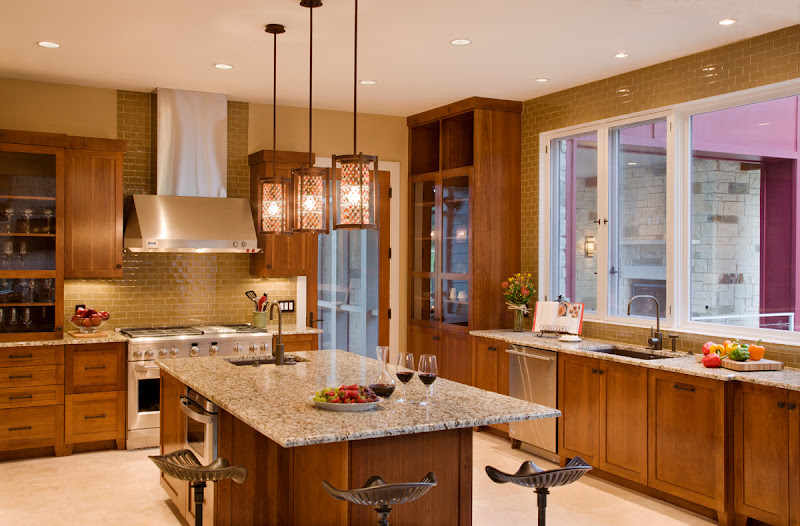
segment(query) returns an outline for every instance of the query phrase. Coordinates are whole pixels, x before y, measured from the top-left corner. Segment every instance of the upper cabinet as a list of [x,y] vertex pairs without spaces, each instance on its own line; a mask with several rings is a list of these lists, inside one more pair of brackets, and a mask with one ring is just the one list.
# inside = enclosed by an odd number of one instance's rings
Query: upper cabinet
[[409,117],[409,323],[457,332],[510,326],[512,319],[502,297],[500,283],[513,273],[520,271],[521,102],[473,98]]
[[64,274],[66,278],[105,278],[122,277],[123,268],[122,261],[123,207],[122,197],[123,151],[107,151],[66,149],[65,185]]

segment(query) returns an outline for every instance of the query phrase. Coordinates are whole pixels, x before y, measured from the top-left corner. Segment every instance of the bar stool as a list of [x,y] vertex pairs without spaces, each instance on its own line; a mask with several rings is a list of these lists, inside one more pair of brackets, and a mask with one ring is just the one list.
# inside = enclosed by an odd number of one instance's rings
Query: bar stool
[[429,472],[419,483],[396,483],[388,484],[378,476],[371,476],[362,488],[353,490],[338,490],[325,481],[321,481],[323,486],[331,496],[338,500],[348,501],[354,504],[376,506],[375,510],[379,516],[378,526],[388,526],[388,517],[392,510],[393,505],[402,504],[416,500],[423,496],[438,483],[433,472]]
[[194,490],[195,508],[195,526],[202,526],[202,506],[204,499],[204,490],[207,481],[214,482],[230,478],[237,483],[243,483],[247,477],[247,469],[242,466],[230,466],[228,460],[221,457],[216,459],[207,466],[202,466],[194,454],[188,448],[165,455],[155,456],[148,456],[162,472],[177,479],[190,482]]
[[575,457],[563,468],[544,471],[531,461],[524,462],[516,473],[512,475],[500,471],[490,466],[486,466],[486,472],[490,479],[497,483],[504,483],[508,482],[530,488],[534,488],[537,495],[538,519],[538,526],[546,526],[546,516],[547,496],[549,492],[549,488],[571,484],[579,479],[587,472],[593,468],[579,457]]

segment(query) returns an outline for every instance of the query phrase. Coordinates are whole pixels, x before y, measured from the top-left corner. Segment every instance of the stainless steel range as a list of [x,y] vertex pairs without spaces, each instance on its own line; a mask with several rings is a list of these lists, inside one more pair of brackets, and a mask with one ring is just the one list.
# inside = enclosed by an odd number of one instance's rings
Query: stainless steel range
[[228,325],[139,328],[126,328],[117,330],[130,339],[128,346],[128,365],[127,449],[154,447],[160,443],[159,428],[160,375],[158,366],[152,362],[159,358],[186,358],[216,356],[225,357],[248,356],[267,356],[272,354],[272,333],[264,329],[242,324]]

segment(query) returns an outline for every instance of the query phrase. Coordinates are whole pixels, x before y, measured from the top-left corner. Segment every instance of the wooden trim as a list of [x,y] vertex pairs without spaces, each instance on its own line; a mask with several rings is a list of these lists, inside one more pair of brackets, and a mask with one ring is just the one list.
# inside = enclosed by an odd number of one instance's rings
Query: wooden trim
[[[308,152],[304,152],[286,151],[278,150],[275,157],[277,163],[296,163],[304,165],[308,163],[309,156]],[[260,163],[272,163],[272,150],[263,149],[248,155],[248,164],[251,166]],[[315,154],[311,154],[312,164],[316,161]]]
[[18,130],[0,129],[0,142],[26,145],[49,146],[65,148],[84,149],[107,151],[117,151],[124,152],[126,149],[126,141],[121,139],[95,138],[76,136],[71,136],[63,134]]
[[523,103],[519,101],[495,99],[479,97],[471,97],[453,103],[407,117],[407,126],[412,127],[472,110],[480,109],[505,112],[522,113],[522,109]]
[[789,491],[790,525],[795,526],[800,525],[800,500],[797,495],[800,495],[800,392],[794,391],[788,391],[789,403],[794,404],[796,408],[789,411],[788,461],[789,465]]

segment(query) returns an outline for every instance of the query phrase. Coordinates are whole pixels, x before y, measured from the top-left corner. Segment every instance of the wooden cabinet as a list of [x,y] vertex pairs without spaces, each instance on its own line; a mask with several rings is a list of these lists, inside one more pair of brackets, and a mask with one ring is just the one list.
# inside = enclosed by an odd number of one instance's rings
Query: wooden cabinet
[[774,526],[787,526],[791,524],[800,524],[800,508],[797,504],[800,496],[800,392],[739,382],[735,387],[734,418],[734,500],[736,513],[743,517],[750,517]]
[[[472,98],[409,117],[409,256],[408,319],[409,343],[418,327],[464,333],[477,329],[507,327],[513,322],[497,286],[511,274],[519,271],[520,259],[521,103],[478,98]],[[470,358],[465,354],[459,369],[462,373],[469,367]]]
[[579,456],[592,465],[596,465],[598,456],[600,425],[600,376],[598,372],[599,360],[563,354],[559,358],[558,382],[559,396],[559,408],[562,412],[562,416],[559,420],[559,456],[568,458]]
[[0,428],[0,451],[15,450],[41,447],[54,446],[56,456],[63,455],[63,433],[64,429],[63,420],[64,414],[63,405],[45,405],[47,406],[0,410],[0,420],[3,424]]
[[726,382],[650,369],[648,392],[648,485],[653,488],[718,511],[720,522],[726,521],[726,460],[731,451],[726,442]]
[[[318,346],[319,334],[296,334],[294,335],[282,335],[282,342],[284,345],[284,352],[287,353],[302,351],[318,350]],[[277,342],[277,333],[273,337],[273,350]]]
[[432,328],[415,326],[409,325],[408,331],[407,351],[414,354],[415,360],[418,363],[420,356],[424,354],[432,354],[437,356],[437,363],[439,359],[439,344],[440,338],[438,330]]
[[64,266],[65,278],[104,278],[123,277],[123,200],[123,159],[124,141],[119,141],[118,150],[108,151],[67,149],[65,160]]
[[[185,388],[182,383],[170,375],[162,374],[160,380],[160,454],[168,454],[185,448],[186,433],[184,415],[180,408],[180,397],[185,395]],[[190,525],[195,522],[186,518],[191,498],[189,492],[189,483],[169,476],[159,470],[159,476],[160,484],[180,513]]]
[[470,336],[464,333],[449,331],[439,331],[439,355],[437,360],[439,369],[439,375],[443,378],[468,385],[471,384],[472,376],[471,372],[472,366],[470,343]]
[[[311,271],[310,267],[317,268],[316,254],[317,234],[304,233],[282,234],[264,234],[261,222],[261,192],[264,179],[271,177],[273,173],[272,150],[262,150],[249,155],[248,160],[250,167],[250,199],[258,240],[258,246],[262,251],[251,256],[251,275],[263,277],[288,277],[304,275],[308,276]],[[292,169],[307,166],[309,162],[309,154],[305,152],[297,152],[277,151],[274,169],[280,177],[290,177]],[[311,155],[312,165],[315,157]]]
[[106,344],[67,345],[65,355],[65,446],[68,454],[76,443],[115,440],[118,449],[125,449],[126,427],[125,403],[126,393],[125,381],[127,369],[126,352],[126,345],[122,343],[110,343]]
[[498,392],[499,386],[498,371],[499,362],[498,355],[502,351],[502,342],[490,339],[477,337],[473,337],[472,341],[473,357],[473,368],[472,385],[478,388],[494,392]]

